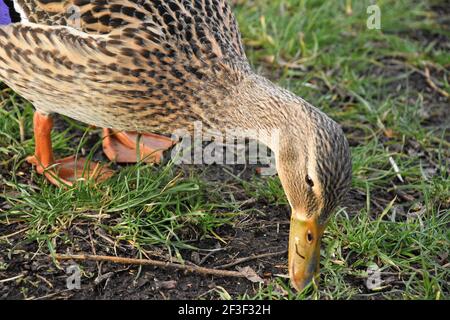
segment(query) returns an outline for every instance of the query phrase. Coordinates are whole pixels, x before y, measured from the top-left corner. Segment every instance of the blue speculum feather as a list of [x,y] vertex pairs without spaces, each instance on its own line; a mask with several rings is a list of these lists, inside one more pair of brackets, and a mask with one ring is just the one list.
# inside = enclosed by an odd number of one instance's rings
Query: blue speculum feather
[[9,8],[3,0],[0,0],[0,25],[7,25],[11,23],[12,23],[11,17]]

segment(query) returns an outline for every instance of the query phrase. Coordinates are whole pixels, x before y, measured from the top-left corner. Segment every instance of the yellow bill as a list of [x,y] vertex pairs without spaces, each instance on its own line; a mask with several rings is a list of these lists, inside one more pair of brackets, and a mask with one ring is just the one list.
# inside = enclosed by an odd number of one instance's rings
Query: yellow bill
[[320,263],[320,246],[321,240],[325,227],[318,224],[316,217],[306,218],[301,218],[297,215],[294,212],[291,217],[289,241],[288,264],[290,278],[294,288],[301,292],[313,279],[319,273]]

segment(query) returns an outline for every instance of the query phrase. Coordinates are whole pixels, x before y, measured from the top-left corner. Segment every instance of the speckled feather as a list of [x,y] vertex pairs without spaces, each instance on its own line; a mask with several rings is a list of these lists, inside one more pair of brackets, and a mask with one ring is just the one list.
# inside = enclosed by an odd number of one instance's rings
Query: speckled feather
[[10,86],[33,103],[36,108],[47,113],[56,112],[97,126],[128,130],[170,132],[179,127],[191,127],[193,120],[204,120],[204,114],[229,92],[222,85],[236,86],[249,70],[234,17],[225,0],[168,1],[114,0],[62,0],[16,0],[28,21],[0,28],[0,77]]

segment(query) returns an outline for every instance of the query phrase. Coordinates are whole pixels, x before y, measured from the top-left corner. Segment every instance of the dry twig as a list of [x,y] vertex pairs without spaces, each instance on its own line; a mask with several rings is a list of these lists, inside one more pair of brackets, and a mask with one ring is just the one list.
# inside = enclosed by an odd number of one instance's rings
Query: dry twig
[[230,263],[220,266],[222,268],[227,268],[246,262],[253,260],[275,256],[281,255],[286,253],[287,251],[288,250],[285,250],[281,251],[272,253],[268,253],[257,255],[246,257],[241,258],[234,261]]
[[437,86],[433,81],[428,68],[429,67],[425,67],[425,69],[423,73],[421,74],[424,76],[427,83],[431,88],[443,96],[447,98],[450,98],[450,94],[446,91]]
[[159,261],[148,259],[140,259],[119,257],[113,256],[91,255],[81,254],[77,255],[59,254],[55,254],[55,258],[58,260],[65,260],[88,261],[96,261],[111,262],[120,264],[145,265],[182,270],[208,275],[212,275],[220,277],[233,277],[246,278],[246,275],[241,272],[235,271],[213,269],[191,265],[184,265],[176,263],[167,262]]

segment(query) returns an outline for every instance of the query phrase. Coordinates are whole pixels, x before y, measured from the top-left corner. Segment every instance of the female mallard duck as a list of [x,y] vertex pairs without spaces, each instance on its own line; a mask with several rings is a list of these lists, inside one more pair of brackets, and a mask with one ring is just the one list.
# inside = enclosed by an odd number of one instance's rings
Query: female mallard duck
[[[307,102],[253,72],[245,55],[236,21],[226,0],[0,0],[1,23],[0,30],[0,79],[32,103],[36,109],[34,124],[36,146],[35,155],[28,160],[55,185],[62,181],[68,183],[79,177],[84,161],[71,158],[54,161],[50,136],[52,125],[50,114],[58,113],[105,129],[104,149],[109,158],[127,162],[136,159],[135,132],[154,132],[169,134],[179,128],[192,129],[194,121],[202,121],[203,128],[220,130],[242,128],[246,133],[277,130],[280,135],[278,141],[254,136],[269,146],[275,154],[278,173],[292,210],[289,246],[289,273],[294,287],[301,291],[319,270],[320,242],[328,218],[348,189],[351,178],[351,164],[349,146],[339,125]],[[141,146],[145,155],[172,146],[171,139],[147,133]],[[96,165],[88,174],[95,177],[110,175],[110,171]],[[156,153],[156,162],[161,154]]]

